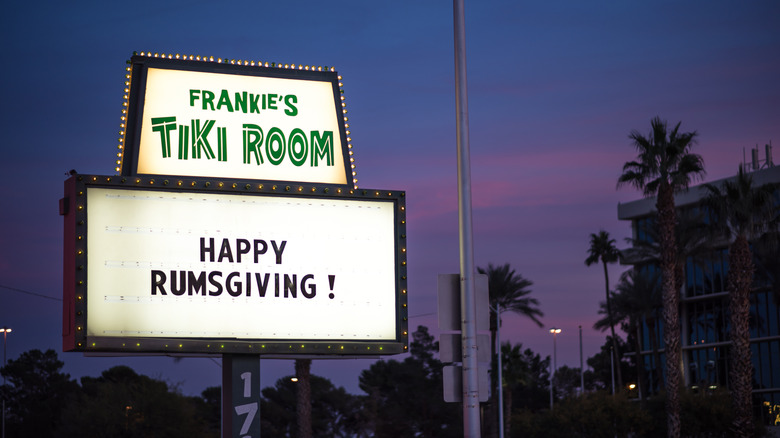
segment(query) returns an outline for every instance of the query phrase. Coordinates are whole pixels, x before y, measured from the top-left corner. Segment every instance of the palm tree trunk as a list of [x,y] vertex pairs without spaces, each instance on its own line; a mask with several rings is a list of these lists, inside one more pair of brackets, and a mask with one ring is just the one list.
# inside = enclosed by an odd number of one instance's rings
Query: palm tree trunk
[[676,288],[675,274],[676,262],[676,246],[675,233],[676,217],[673,192],[669,184],[662,182],[658,190],[657,206],[658,216],[658,227],[660,234],[661,260],[660,262],[662,289],[665,355],[666,355],[667,433],[668,438],[679,438],[681,427],[680,421],[681,357],[679,312],[679,292]]
[[296,409],[297,413],[298,433],[298,438],[312,438],[311,403],[311,386],[310,373],[311,359],[295,359],[295,365],[296,375],[298,379],[297,386]]
[[615,333],[613,316],[611,308],[611,304],[609,286],[609,281],[607,263],[603,262],[604,273],[605,277],[606,293],[607,315],[609,320],[612,338],[612,353],[615,366],[617,370],[617,374],[618,388],[622,388],[622,375],[620,363],[620,357]]
[[739,437],[752,437],[754,428],[752,410],[752,378],[753,370],[750,346],[749,319],[750,303],[750,292],[752,284],[754,267],[748,242],[744,235],[739,235],[729,250],[729,258],[728,289],[730,293],[729,305],[730,309],[731,337],[730,362],[730,382],[735,419],[732,425],[734,436]]

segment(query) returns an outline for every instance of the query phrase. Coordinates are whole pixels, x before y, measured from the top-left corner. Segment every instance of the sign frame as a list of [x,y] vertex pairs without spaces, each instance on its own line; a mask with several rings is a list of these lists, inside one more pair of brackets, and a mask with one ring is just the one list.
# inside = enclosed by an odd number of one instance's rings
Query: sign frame
[[[75,174],[65,181],[65,196],[60,202],[60,213],[64,216],[63,317],[63,351],[79,351],[87,353],[162,354],[255,354],[268,357],[291,356],[331,357],[392,355],[408,351],[408,334],[406,228],[405,192],[371,189],[355,189],[337,185],[269,183],[249,180],[195,178],[153,175],[121,176],[108,176]],[[91,188],[125,189],[185,193],[209,193],[219,195],[253,196],[378,201],[391,203],[393,207],[395,302],[395,338],[391,340],[358,339],[354,340],[272,339],[201,338],[197,337],[98,336],[88,334],[89,321],[88,307],[88,218],[87,191]]]
[[[253,61],[230,60],[211,57],[168,55],[161,55],[141,52],[141,54],[134,54],[128,62],[120,134],[116,164],[116,170],[121,176],[152,175],[154,173],[139,173],[138,168],[145,99],[149,69],[157,69],[170,71],[225,74],[232,77],[265,78],[299,81],[315,81],[330,84],[333,95],[333,109],[338,127],[338,133],[334,133],[340,140],[341,147],[339,151],[334,150],[334,159],[343,162],[345,186],[357,187],[357,182],[348,121],[343,95],[341,78],[334,68],[257,62]],[[292,178],[247,178],[255,180],[270,180],[294,183],[300,179]],[[217,178],[237,177],[231,174],[215,175],[202,175],[194,174],[190,177]],[[311,183],[341,185],[328,181],[314,181]]]

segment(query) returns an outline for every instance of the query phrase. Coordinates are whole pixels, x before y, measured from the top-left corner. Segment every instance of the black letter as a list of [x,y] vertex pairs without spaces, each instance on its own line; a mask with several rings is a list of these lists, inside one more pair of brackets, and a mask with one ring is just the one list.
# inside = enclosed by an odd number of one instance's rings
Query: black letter
[[196,279],[194,271],[188,271],[188,295],[193,295],[194,291],[197,296],[198,291],[202,289],[201,295],[206,296],[206,273],[202,271]]
[[[259,259],[259,255],[267,253],[266,252],[268,247],[266,242],[263,240],[254,240],[254,263],[257,264]],[[259,245],[262,245],[262,249],[259,249]]]
[[220,252],[218,262],[222,262],[224,258],[228,258],[229,262],[233,263],[234,262],[232,252],[229,243],[228,239],[223,239],[223,241]]
[[288,290],[293,299],[297,297],[297,277],[294,273],[291,279],[287,274],[284,274],[284,295],[286,299],[288,296]]
[[222,273],[221,271],[214,271],[210,273],[208,277],[211,284],[216,287],[216,291],[209,291],[209,295],[212,296],[217,296],[221,295],[222,291],[222,286],[218,281],[213,278],[217,276],[221,277]]
[[241,263],[241,258],[242,254],[248,254],[250,250],[250,245],[248,240],[244,239],[237,239],[237,263]]
[[306,291],[307,282],[309,279],[313,279],[313,274],[307,274],[302,278],[301,283],[301,292],[303,296],[310,299],[315,297],[316,293],[316,284],[312,283],[309,287],[309,292]]
[[274,249],[274,251],[276,255],[276,264],[282,264],[282,254],[286,245],[287,241],[282,241],[280,247],[277,247],[277,245],[275,241],[271,241],[272,245]]
[[[242,292],[242,285],[239,281],[234,284],[231,282],[233,278],[241,275],[237,272],[232,272],[227,276],[226,283],[226,287],[227,291],[231,296],[236,297],[240,296]],[[232,286],[237,286],[237,290],[234,290]]]
[[205,246],[205,238],[201,237],[200,240],[200,261],[205,263],[205,254],[208,253],[210,254],[210,262],[214,262],[214,238],[209,238],[209,246]]
[[179,296],[184,294],[186,290],[186,271],[179,271],[179,278],[178,280],[180,288],[177,288],[177,284],[176,271],[171,270],[171,293],[175,295]]
[[258,284],[259,294],[260,297],[265,297],[266,291],[268,285],[269,279],[270,274],[266,273],[263,278],[265,279],[261,279],[261,274],[259,273],[255,273],[256,283]]
[[164,288],[164,285],[166,281],[166,276],[163,271],[154,270],[150,273],[152,274],[151,281],[151,288],[152,286],[151,294],[156,296],[158,288],[161,295],[167,295],[167,294]]

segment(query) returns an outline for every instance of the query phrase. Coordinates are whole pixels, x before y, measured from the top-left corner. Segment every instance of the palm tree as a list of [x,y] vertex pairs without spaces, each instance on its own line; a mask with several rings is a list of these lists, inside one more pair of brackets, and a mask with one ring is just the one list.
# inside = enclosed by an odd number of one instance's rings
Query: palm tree
[[[507,264],[496,266],[489,264],[487,269],[477,267],[478,273],[488,275],[488,282],[490,313],[491,353],[492,360],[496,361],[496,335],[499,325],[499,312],[509,311],[528,317],[540,327],[544,326],[539,319],[544,313],[538,308],[539,304],[538,300],[529,296],[532,292],[528,289],[534,283],[518,273]],[[492,395],[493,401],[492,406],[496,406],[496,379],[492,379]]]
[[540,327],[544,326],[539,319],[544,313],[538,308],[539,304],[538,300],[529,296],[532,292],[528,289],[534,283],[518,273],[507,264],[496,266],[489,264],[487,269],[478,268],[478,273],[488,275],[488,281],[490,312],[490,326],[493,354],[495,358],[495,338],[498,327],[498,315],[496,310],[513,312],[530,318]]
[[731,331],[730,364],[730,386],[735,417],[733,425],[735,436],[742,437],[752,437],[754,430],[751,401],[753,370],[751,357],[749,325],[750,297],[755,268],[749,241],[771,235],[778,225],[778,208],[774,203],[773,195],[778,186],[771,184],[754,187],[751,175],[744,173],[741,166],[736,179],[724,182],[720,187],[710,184],[703,185],[710,192],[704,203],[711,211],[715,228],[729,243],[729,271],[727,277]]
[[[622,274],[614,292],[612,292],[613,312],[613,322],[620,323],[624,331],[628,333],[636,333],[634,346],[637,356],[636,364],[640,395],[646,394],[648,387],[644,383],[648,381],[644,376],[644,364],[641,356],[643,333],[643,321],[646,325],[655,363],[660,365],[660,354],[656,331],[657,310],[661,304],[658,275],[642,269],[634,268]],[[610,326],[609,318],[605,317],[597,321],[594,325],[594,329],[605,330]],[[656,365],[654,381],[663,384],[659,379],[661,372]],[[606,314],[605,304],[603,303],[599,314]]]
[[527,363],[522,353],[522,344],[512,345],[508,342],[501,344],[502,365],[503,369],[502,376],[501,389],[504,394],[503,399],[505,403],[504,410],[504,417],[505,421],[504,428],[505,436],[511,436],[511,418],[512,406],[513,388],[519,384],[527,384],[529,371]]
[[657,117],[651,121],[651,130],[647,138],[634,129],[629,136],[638,152],[637,159],[624,164],[622,173],[618,180],[618,187],[628,184],[642,191],[645,196],[655,196],[661,254],[660,263],[662,290],[664,330],[664,339],[666,358],[667,420],[668,437],[676,438],[680,436],[680,401],[679,394],[682,378],[679,309],[679,291],[676,287],[676,250],[675,233],[676,217],[674,195],[678,192],[687,189],[692,181],[704,175],[703,159],[698,155],[689,152],[697,137],[697,132],[679,132],[680,122],[669,132],[666,122]]
[[[615,331],[614,327],[615,323],[611,307],[609,280],[607,265],[618,261],[619,253],[615,245],[615,240],[610,238],[609,233],[601,229],[598,234],[590,233],[590,242],[589,255],[584,262],[588,267],[600,261],[602,263],[605,277],[605,286],[607,313],[609,324],[611,331],[613,347],[612,352],[613,359],[615,364],[619,364],[620,360],[618,354]],[[622,387],[622,374],[618,365],[617,370],[617,375],[618,387]]]

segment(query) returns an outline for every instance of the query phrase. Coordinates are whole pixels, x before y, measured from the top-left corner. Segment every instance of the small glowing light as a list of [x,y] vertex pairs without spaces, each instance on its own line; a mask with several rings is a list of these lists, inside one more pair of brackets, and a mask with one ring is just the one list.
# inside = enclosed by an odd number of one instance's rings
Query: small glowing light
[[298,382],[298,378],[296,377],[292,377],[290,380],[293,382]]

